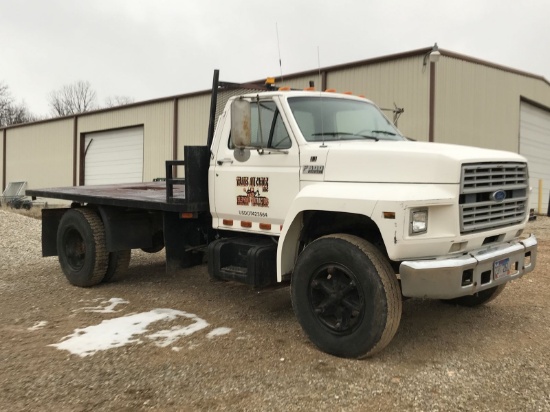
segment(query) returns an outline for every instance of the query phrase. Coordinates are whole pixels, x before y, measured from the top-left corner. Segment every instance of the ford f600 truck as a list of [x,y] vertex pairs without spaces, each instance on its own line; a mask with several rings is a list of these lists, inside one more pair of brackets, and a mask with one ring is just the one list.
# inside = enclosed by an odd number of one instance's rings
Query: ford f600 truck
[[[294,311],[306,334],[321,350],[340,357],[362,358],[373,355],[387,346],[399,327],[403,297],[439,299],[459,305],[474,306],[489,302],[502,292],[507,283],[535,269],[537,246],[536,237],[522,235],[528,218],[528,166],[525,158],[514,153],[461,146],[414,142],[404,137],[371,101],[361,97],[327,92],[281,90],[255,91],[230,97],[220,115],[216,116],[219,90],[232,84],[220,82],[215,72],[209,134],[206,146],[184,147],[184,161],[167,161],[165,182],[28,190],[27,195],[72,200],[72,208],[43,209],[43,256],[59,256],[60,266],[70,283],[85,288],[108,280],[128,266],[131,248],[154,252],[166,248],[167,269],[201,263],[206,255],[211,279],[239,281],[258,288],[289,283]],[[173,177],[175,167],[184,165],[186,178]]]

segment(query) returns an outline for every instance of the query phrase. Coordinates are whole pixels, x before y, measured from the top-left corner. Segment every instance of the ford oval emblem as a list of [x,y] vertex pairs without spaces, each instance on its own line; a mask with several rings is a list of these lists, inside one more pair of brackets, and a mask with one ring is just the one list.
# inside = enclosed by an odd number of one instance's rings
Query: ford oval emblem
[[490,196],[492,200],[499,203],[503,202],[506,198],[506,192],[503,190],[498,190],[491,194],[491,196]]

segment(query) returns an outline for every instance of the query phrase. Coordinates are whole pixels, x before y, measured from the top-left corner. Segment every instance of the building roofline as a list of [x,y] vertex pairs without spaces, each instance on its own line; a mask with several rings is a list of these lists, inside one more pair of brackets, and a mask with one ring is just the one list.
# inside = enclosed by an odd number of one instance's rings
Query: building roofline
[[36,125],[56,121],[71,119],[78,117],[83,117],[116,110],[132,108],[151,104],[168,102],[176,100],[176,99],[192,97],[211,93],[211,89],[201,91],[158,98],[141,101],[114,107],[104,108],[81,113],[74,114],[46,119],[30,122],[0,127],[0,130],[5,129],[10,129],[32,125]]
[[[329,72],[349,68],[375,64],[413,57],[422,57],[432,51],[432,47],[428,47],[419,49],[367,59],[341,64],[326,67],[318,69],[310,70],[289,74],[283,77],[287,79],[292,79],[310,75],[318,75],[319,71]],[[550,82],[542,76],[484,60],[455,52],[439,48],[439,51],[442,56],[463,60],[471,63],[478,64],[519,75],[520,75],[543,81],[550,86]],[[277,76],[276,80],[281,80]]]
[[[400,59],[427,55],[432,49],[432,47],[418,49],[377,57],[346,63],[289,74],[283,77],[287,79],[293,79],[310,75],[317,75],[321,72],[329,73],[333,71],[350,68],[387,62]],[[116,110],[132,108],[157,103],[172,101],[183,98],[193,97],[211,93],[211,89],[152,99],[109,108],[105,108],[67,116],[58,117],[25,123],[0,127],[0,130],[40,124],[79,117],[83,117]],[[534,74],[491,62],[440,48],[439,51],[443,56],[485,66],[542,81],[550,86],[550,82],[542,76]],[[266,78],[246,83],[257,84],[263,84]],[[275,77],[276,82],[282,82],[281,77]]]
[[446,50],[439,49],[441,55],[448,57],[466,61],[471,63],[478,64],[490,67],[496,69],[528,77],[545,82],[546,84],[550,86],[550,82],[545,77],[528,72],[520,70],[507,66],[494,63],[484,60],[473,57],[450,51]]

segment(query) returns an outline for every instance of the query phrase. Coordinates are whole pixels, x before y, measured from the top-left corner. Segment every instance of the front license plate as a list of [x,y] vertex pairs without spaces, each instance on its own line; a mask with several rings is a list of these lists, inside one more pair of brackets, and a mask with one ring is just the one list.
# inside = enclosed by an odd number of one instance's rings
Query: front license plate
[[510,273],[510,260],[509,258],[505,258],[494,262],[493,267],[494,279],[498,279],[509,275]]

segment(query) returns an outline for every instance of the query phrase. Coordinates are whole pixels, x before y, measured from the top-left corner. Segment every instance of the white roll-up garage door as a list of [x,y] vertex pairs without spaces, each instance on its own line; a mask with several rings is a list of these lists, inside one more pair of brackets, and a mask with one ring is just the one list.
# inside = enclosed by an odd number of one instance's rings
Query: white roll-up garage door
[[[544,110],[526,102],[521,102],[520,125],[520,153],[528,159],[529,163],[530,184],[533,189],[530,200],[530,208],[534,208],[537,213],[546,215],[548,210],[550,191],[550,111]],[[542,183],[541,210],[539,210],[539,183],[542,179]]]
[[134,183],[143,181],[143,126],[139,127],[91,133],[85,135],[85,146],[84,179],[85,185],[89,185],[123,183]]

